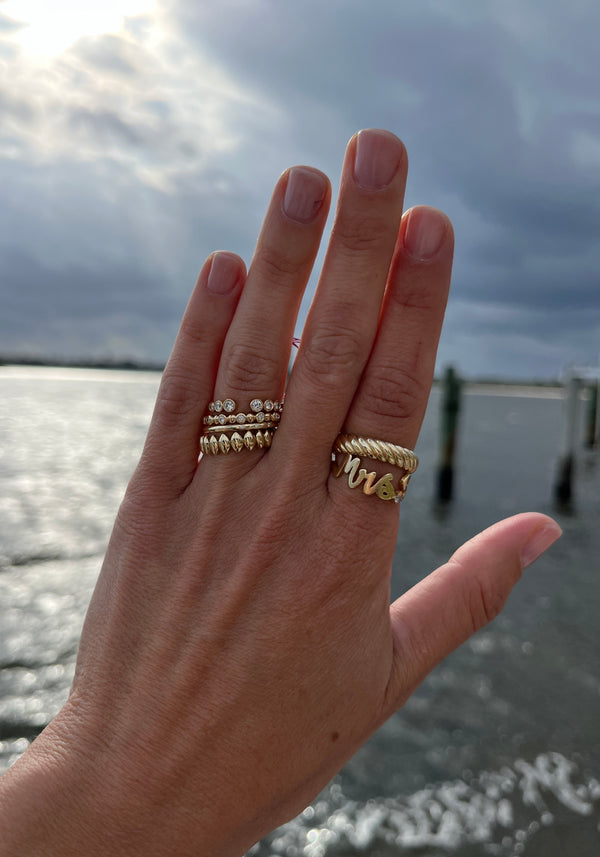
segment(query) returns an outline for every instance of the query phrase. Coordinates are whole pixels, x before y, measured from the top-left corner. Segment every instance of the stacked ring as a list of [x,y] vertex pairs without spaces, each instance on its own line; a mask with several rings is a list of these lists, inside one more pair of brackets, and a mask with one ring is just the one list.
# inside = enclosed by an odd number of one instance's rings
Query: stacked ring
[[[341,464],[334,461],[333,468],[334,476],[339,477],[344,473],[348,475],[348,484],[350,488],[362,487],[363,493],[370,495],[374,494],[382,500],[394,500],[397,504],[404,498],[411,475],[417,470],[418,459],[412,450],[383,441],[346,434],[339,434],[332,449],[334,459],[337,454],[346,454]],[[366,457],[394,465],[405,471],[404,475],[400,478],[398,490],[394,487],[392,474],[388,473],[380,477],[374,472],[368,473],[366,469],[360,467],[361,462],[360,457]]]
[[412,450],[383,441],[346,434],[339,434],[333,448],[336,453],[347,453],[373,459],[399,467],[411,474],[415,472],[418,466],[418,458]]
[[230,398],[210,402],[208,409],[209,413],[204,417],[203,422],[205,427],[200,442],[201,453],[210,455],[227,454],[232,451],[239,452],[244,449],[269,448],[280,420],[283,409],[283,401],[255,398],[250,401],[249,412],[245,410],[239,412],[235,401]]

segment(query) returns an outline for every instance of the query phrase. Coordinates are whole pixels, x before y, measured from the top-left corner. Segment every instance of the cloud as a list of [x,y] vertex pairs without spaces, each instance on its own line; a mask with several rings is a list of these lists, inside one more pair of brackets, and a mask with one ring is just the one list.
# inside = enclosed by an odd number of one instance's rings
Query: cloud
[[[552,376],[574,357],[594,357],[597,351],[600,196],[600,108],[597,92],[600,64],[594,38],[600,26],[600,7],[592,0],[574,0],[567,7],[555,0],[510,0],[404,3],[391,0],[283,3],[267,0],[186,3],[170,0],[149,17],[129,19],[120,33],[81,37],[59,56],[41,66],[11,42],[14,30],[0,19],[0,60],[10,72],[0,85],[0,182],[5,190],[0,217],[1,287],[36,294],[45,308],[51,292],[41,293],[37,277],[50,281],[57,318],[84,320],[86,305],[96,347],[118,327],[113,343],[131,340],[131,350],[163,360],[191,284],[204,257],[215,248],[232,249],[249,259],[271,189],[279,173],[292,163],[314,163],[336,180],[346,140],[359,128],[371,125],[390,128],[405,139],[411,163],[407,201],[439,205],[451,215],[458,236],[453,295],[439,360],[455,359],[466,374],[480,370]],[[41,349],[78,348],[74,338],[56,337],[60,324],[44,326],[42,310],[36,334]],[[0,335],[18,344],[18,300],[10,324],[0,319]],[[15,259],[30,259],[29,282],[14,273]],[[119,288],[107,286],[105,304],[97,298],[103,275]],[[71,286],[63,290],[47,269],[60,271]]]

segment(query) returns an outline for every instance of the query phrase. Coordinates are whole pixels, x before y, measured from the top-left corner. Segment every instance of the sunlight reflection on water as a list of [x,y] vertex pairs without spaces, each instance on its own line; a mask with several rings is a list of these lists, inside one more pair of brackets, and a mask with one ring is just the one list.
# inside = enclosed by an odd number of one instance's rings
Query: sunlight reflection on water
[[[400,711],[359,752],[311,807],[251,851],[261,857],[348,857],[362,852],[377,857],[397,854],[526,857],[600,853],[600,750],[597,725],[600,713],[600,678],[598,670],[600,593],[598,516],[600,505],[595,458],[588,456],[581,461],[577,515],[559,517],[566,534],[556,548],[526,575],[501,616],[443,663]],[[155,374],[3,368],[0,378],[0,528],[0,771],[16,758],[65,701],[72,677],[81,625],[123,490],[139,456],[159,379]],[[393,595],[399,595],[476,531],[501,516],[529,508],[549,512],[554,465],[561,438],[561,404],[552,390],[537,396],[492,395],[474,392],[465,398],[455,504],[442,514],[431,505],[437,457],[437,393],[433,394],[418,447],[421,463],[402,511],[402,525],[394,566]]]

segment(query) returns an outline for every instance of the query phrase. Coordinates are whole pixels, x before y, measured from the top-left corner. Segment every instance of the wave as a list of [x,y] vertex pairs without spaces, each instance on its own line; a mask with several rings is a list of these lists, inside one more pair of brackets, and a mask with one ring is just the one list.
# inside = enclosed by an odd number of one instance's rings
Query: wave
[[460,780],[433,785],[408,796],[372,799],[364,803],[345,799],[341,787],[335,782],[316,802],[290,823],[280,828],[249,851],[247,857],[323,857],[336,855],[375,854],[380,857],[402,854],[465,854],[465,849],[476,845],[478,854],[510,857],[523,853],[526,842],[544,828],[554,825],[560,808],[579,819],[590,816],[597,830],[600,808],[600,781],[579,770],[575,763],[556,751],[540,754],[532,763],[520,759],[498,771],[484,771],[467,782]]
[[52,552],[43,552],[28,554],[15,554],[11,556],[0,555],[0,571],[6,571],[12,568],[32,566],[49,562],[86,560],[103,555],[103,551],[99,552],[73,553],[75,554]]

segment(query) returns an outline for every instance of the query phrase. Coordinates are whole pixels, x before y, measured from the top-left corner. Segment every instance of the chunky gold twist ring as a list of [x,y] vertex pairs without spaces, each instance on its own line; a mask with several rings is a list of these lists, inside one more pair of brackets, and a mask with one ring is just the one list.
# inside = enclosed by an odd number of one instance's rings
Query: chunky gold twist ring
[[[397,504],[404,498],[411,475],[417,470],[418,459],[412,450],[383,441],[346,434],[340,434],[336,439],[333,448],[333,454],[345,453],[345,458],[340,464],[333,462],[333,475],[339,477],[344,473],[348,475],[348,484],[350,488],[362,487],[363,493],[370,495],[374,494],[382,500],[394,500]],[[380,477],[374,472],[368,473],[366,469],[360,467],[360,457],[366,457],[394,465],[403,469],[406,473],[399,481],[399,489],[394,488],[392,473],[387,473]]]
[[336,453],[345,453],[373,459],[399,467],[411,474],[415,472],[418,466],[418,458],[412,450],[384,441],[361,437],[349,434],[339,434],[333,448]]

